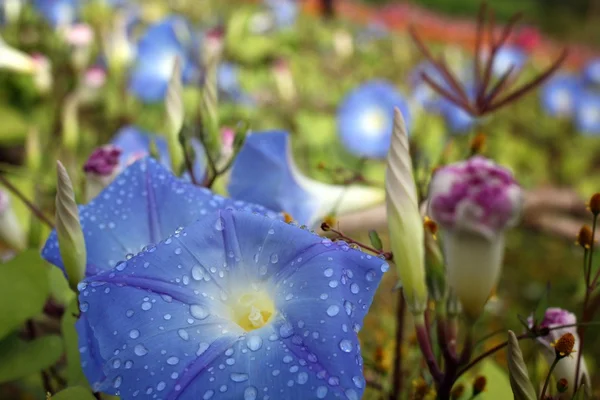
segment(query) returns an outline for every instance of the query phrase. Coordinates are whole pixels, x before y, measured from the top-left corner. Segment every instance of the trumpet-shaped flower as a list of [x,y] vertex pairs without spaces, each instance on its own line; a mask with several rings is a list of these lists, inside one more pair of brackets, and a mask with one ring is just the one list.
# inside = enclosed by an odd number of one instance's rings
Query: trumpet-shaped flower
[[343,145],[351,153],[360,157],[375,158],[384,158],[387,154],[391,140],[395,106],[400,109],[409,126],[410,118],[408,104],[394,86],[388,82],[376,80],[361,85],[348,94],[338,109],[338,131]]
[[[145,246],[157,243],[165,238],[179,227],[184,226],[216,210],[229,207],[277,215],[263,207],[216,196],[206,188],[198,187],[173,176],[167,168],[151,158],[142,158],[128,167],[90,203],[80,207],[79,213],[88,255],[86,276],[90,276],[113,267],[120,261],[140,251]],[[52,232],[41,254],[45,259],[62,269],[63,265],[59,252],[56,231]]]
[[248,136],[233,165],[228,190],[230,195],[235,198],[263,205],[275,211],[283,211],[289,213],[298,223],[313,226],[332,212],[342,213],[361,209],[380,203],[384,198],[384,191],[377,188],[355,185],[346,186],[326,184],[309,178],[300,173],[292,158],[289,135],[282,131],[270,131],[262,133],[255,133]]
[[331,399],[335,398],[360,399],[365,386],[362,370],[362,359],[357,335],[383,272],[389,268],[382,260],[277,220],[243,211],[223,210],[174,232],[172,236],[117,265],[114,269],[88,278],[80,284],[80,306],[82,318],[77,325],[78,330],[87,334],[90,342],[81,349],[84,362],[94,362],[103,367],[101,376],[88,376],[94,388],[126,400],[142,398],[213,399]]
[[131,74],[129,87],[132,92],[144,102],[154,102],[161,101],[165,96],[169,81],[172,75],[176,58],[179,58],[183,69],[183,82],[189,82],[198,77],[197,58],[194,51],[197,44],[192,31],[185,20],[180,17],[168,17],[149,28],[138,43],[136,61]]
[[600,94],[589,91],[580,94],[576,101],[575,119],[575,123],[580,132],[590,135],[596,135],[600,134]]
[[[578,335],[576,326],[554,329],[564,325],[573,325],[577,323],[577,319],[575,314],[560,308],[548,308],[545,312],[543,320],[539,323],[538,327],[552,329],[546,336],[540,337],[536,340],[542,345],[542,352],[548,363],[552,364],[556,356],[554,347],[552,345],[566,333],[571,333],[575,338],[575,352],[581,351],[580,340]],[[568,383],[568,388],[565,392],[561,394],[560,399],[572,399],[576,370],[577,356],[567,357],[560,360],[553,372],[556,381],[562,379],[566,379]],[[585,361],[582,357],[579,379],[579,384],[585,375],[589,381],[589,375]],[[534,323],[532,316],[528,320],[531,329]]]
[[480,314],[499,278],[504,251],[504,231],[517,223],[521,207],[522,193],[520,188],[509,171],[482,157],[474,157],[466,161],[447,166],[436,171],[431,182],[429,196],[429,209],[431,216],[440,226],[447,268],[447,281],[459,298],[465,312],[469,317],[474,318]]
[[[158,152],[158,156],[160,163],[170,168],[170,158],[166,139],[162,136],[146,132],[134,126],[130,125],[123,128],[118,132],[112,141],[112,145],[116,146],[121,152],[119,160],[120,168],[123,169],[137,160],[150,155],[151,146],[155,145]],[[204,148],[200,142],[196,139],[192,139],[191,144],[195,157],[193,168],[195,177],[199,180],[202,180],[206,172],[206,158]]]
[[571,116],[575,112],[576,100],[580,93],[581,89],[581,82],[579,78],[571,75],[562,74],[555,76],[547,83],[543,87],[541,91],[541,99],[544,110],[548,115],[566,117]]

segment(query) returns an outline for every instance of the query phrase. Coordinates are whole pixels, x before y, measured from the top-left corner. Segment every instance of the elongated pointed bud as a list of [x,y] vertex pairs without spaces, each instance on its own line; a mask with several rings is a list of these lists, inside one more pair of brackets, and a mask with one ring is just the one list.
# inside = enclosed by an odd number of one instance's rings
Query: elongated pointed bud
[[448,286],[453,288],[462,305],[465,314],[472,319],[476,319],[482,311],[499,279],[504,252],[504,232],[517,223],[522,205],[522,191],[509,171],[482,157],[477,156],[465,161],[449,165],[436,171],[430,184],[429,201],[430,214],[440,227],[446,264]]
[[201,110],[205,139],[209,153],[215,153],[220,151],[221,141],[219,126],[218,105],[218,83],[217,74],[219,61],[223,52],[224,36],[224,31],[220,26],[209,31],[206,36],[204,43],[203,54],[205,76],[202,93]]
[[167,140],[172,169],[178,176],[181,173],[184,165],[184,153],[179,138],[180,133],[183,126],[184,118],[183,90],[182,83],[182,79],[181,62],[179,58],[176,58],[174,65],[173,71],[166,94],[165,103],[168,124],[167,133]]
[[29,55],[21,51],[10,46],[0,37],[0,69],[6,69],[18,72],[29,73],[35,73],[35,60]]
[[401,112],[395,108],[394,126],[390,148],[387,159],[386,182],[386,196],[388,223],[390,234],[390,242],[394,256],[394,262],[399,272],[403,285],[404,294],[409,308],[413,314],[422,314],[427,306],[427,289],[425,279],[424,252],[424,226],[419,209],[416,185],[414,178],[407,131]]
[[73,188],[71,181],[66,170],[60,161],[57,161],[57,184],[56,207],[56,228],[61,256],[71,289],[77,292],[77,284],[85,277],[86,261],[86,250],[84,237],[79,217],[79,212],[75,200]]
[[510,382],[513,394],[515,400],[536,400],[536,394],[529,377],[526,364],[525,364],[519,344],[514,332],[509,331],[509,336],[507,352],[508,365]]
[[0,241],[12,249],[18,251],[24,250],[27,246],[27,242],[26,235],[18,219],[14,210],[11,205],[11,200],[7,192],[0,189]]

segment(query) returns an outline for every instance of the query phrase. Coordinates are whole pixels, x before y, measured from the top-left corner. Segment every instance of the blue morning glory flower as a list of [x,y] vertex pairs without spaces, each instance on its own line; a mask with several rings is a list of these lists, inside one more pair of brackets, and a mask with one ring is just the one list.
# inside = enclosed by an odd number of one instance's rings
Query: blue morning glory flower
[[600,85],[600,58],[595,58],[586,64],[584,68],[583,75],[585,80],[589,83],[595,85]]
[[439,71],[429,62],[423,62],[419,64],[411,71],[409,79],[412,91],[411,94],[411,99],[428,111],[433,112],[440,112],[440,102],[441,98],[437,92],[423,79],[422,74],[425,73],[440,86],[446,89],[451,90],[446,83]]
[[575,123],[577,127],[582,133],[592,135],[600,135],[600,93],[588,92],[584,92],[578,96],[576,104],[575,115]]
[[564,74],[559,74],[551,78],[541,89],[541,100],[544,111],[551,116],[572,116],[575,110],[575,102],[581,91],[581,80],[576,76]]
[[384,191],[379,188],[355,185],[345,186],[327,184],[313,180],[300,173],[292,158],[289,134],[283,131],[268,131],[249,135],[235,160],[231,172],[228,192],[234,198],[262,205],[275,211],[288,212],[298,223],[311,226],[321,222],[324,217],[335,211],[341,213],[356,210],[384,202]]
[[495,76],[499,77],[504,74],[512,67],[513,73],[519,71],[525,64],[527,60],[527,54],[521,48],[514,46],[504,46],[497,51],[492,68],[492,72]]
[[[167,168],[151,158],[142,158],[128,167],[91,202],[80,207],[80,218],[86,241],[88,260],[86,275],[91,276],[114,267],[118,262],[139,251],[147,245],[158,243],[179,228],[219,209],[231,207],[264,213],[273,216],[279,215],[261,206],[248,204],[242,201],[236,201],[218,196],[205,188],[196,186],[182,179],[175,177]],[[56,232],[52,232],[41,254],[45,259],[63,270],[63,266],[59,252]]]
[[249,95],[243,91],[239,81],[239,67],[233,63],[225,62],[220,64],[217,70],[217,85],[219,90],[219,94],[224,100],[234,102],[239,104],[252,105],[253,101]]
[[265,3],[271,12],[273,16],[275,21],[275,25],[280,28],[287,28],[293,26],[295,23],[299,13],[299,5],[297,1],[293,0],[265,0]]
[[182,63],[184,83],[192,81],[197,77],[198,71],[196,58],[193,53],[196,45],[193,33],[183,17],[171,16],[151,26],[139,41],[137,47],[137,56],[131,73],[129,85],[130,90],[144,102],[154,102],[161,101],[165,96],[169,81],[173,71],[175,61],[178,57]]
[[348,94],[339,107],[338,112],[338,130],[341,141],[345,148],[353,154],[359,157],[374,158],[385,158],[389,147],[392,133],[394,108],[398,107],[404,116],[407,126],[410,127],[410,116],[407,102],[391,83],[379,80],[375,80],[363,84],[356,88]]
[[461,134],[462,133],[466,133],[474,126],[476,119],[467,112],[450,101],[446,99],[440,99],[439,110],[445,121],[448,129],[453,133]]
[[55,27],[60,26],[70,25],[77,19],[80,6],[78,0],[34,0],[33,5],[38,12],[47,20],[49,24]]
[[[121,261],[129,258],[143,249],[153,245],[166,238],[181,227],[212,214],[218,209],[235,208],[263,214],[276,219],[279,215],[263,207],[225,198],[215,195],[207,189],[196,186],[175,177],[163,166],[151,158],[144,158],[131,165],[100,193],[96,198],[86,205],[80,206],[79,212],[86,245],[87,255],[86,276],[90,277],[109,270],[117,265]],[[89,381],[95,385],[95,389],[99,389],[98,382],[105,378],[102,360],[98,358],[99,348],[88,325],[84,314],[77,324],[79,332],[79,345],[82,350],[82,366]],[[42,251],[42,257],[65,272],[60,254],[57,235],[55,229],[50,235]],[[124,360],[124,369],[128,365]]]
[[[382,260],[350,248],[346,243],[334,242],[278,220],[243,211],[221,210],[176,231],[172,236],[117,265],[114,269],[88,278],[79,285],[81,318],[76,327],[89,338],[89,345],[81,348],[83,361],[96,360],[104,374],[91,385],[103,392],[120,396],[123,400],[160,398],[184,400],[211,399],[341,399],[360,400],[365,387],[360,346],[357,335],[379,282],[388,265]],[[102,247],[105,235],[96,238]]]
[[[122,169],[130,165],[134,162],[150,155],[150,145],[153,140],[158,151],[160,163],[169,169],[171,166],[167,142],[164,137],[154,134],[146,132],[135,126],[130,125],[122,128],[117,132],[111,143],[119,148],[121,152],[119,163]],[[193,138],[190,142],[195,155],[194,168],[194,175],[198,180],[202,180],[206,173],[206,156],[204,148],[198,139]]]

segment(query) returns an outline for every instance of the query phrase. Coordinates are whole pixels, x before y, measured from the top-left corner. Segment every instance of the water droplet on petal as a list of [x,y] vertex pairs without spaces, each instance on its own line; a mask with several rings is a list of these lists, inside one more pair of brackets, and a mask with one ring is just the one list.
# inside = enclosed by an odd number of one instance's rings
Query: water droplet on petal
[[223,231],[224,229],[224,221],[222,217],[220,217],[216,220],[215,225],[215,229],[218,231]]
[[204,275],[202,268],[198,266],[194,266],[191,270],[192,277],[193,279],[198,281],[203,279]]
[[336,305],[332,305],[328,307],[327,312],[326,310],[328,316],[332,317],[336,316],[339,312],[339,307]]
[[375,277],[376,277],[376,273],[375,271],[371,269],[372,270],[367,271],[365,275],[365,279],[368,281],[374,281]]
[[233,373],[230,375],[230,379],[235,382],[243,382],[247,380],[248,380],[249,377],[248,374],[242,373]]
[[121,386],[122,382],[122,378],[121,376],[117,376],[114,380],[113,382],[113,386],[116,390],[117,389]]
[[249,387],[247,387],[244,392],[244,400],[256,400],[257,396],[258,393],[256,388],[251,386]]
[[347,353],[351,352],[353,348],[352,343],[351,341],[347,339],[344,339],[340,341],[339,346],[341,350]]
[[172,365],[177,365],[179,362],[179,358],[174,356],[167,358],[167,364]]
[[261,337],[259,336],[252,336],[247,339],[247,346],[250,350],[255,351],[259,350],[262,346],[263,341]]
[[215,392],[212,390],[208,390],[204,393],[203,398],[203,400],[208,400],[212,398]]
[[196,353],[196,356],[200,356],[201,355],[208,349],[210,345],[207,343],[203,343],[203,342],[199,344],[199,347]]
[[299,384],[305,384],[308,380],[308,374],[305,372],[300,372],[297,376],[296,382]]
[[324,399],[326,396],[328,392],[328,388],[324,386],[319,386],[316,391],[316,395],[318,399]]
[[287,338],[293,335],[293,329],[292,325],[286,322],[282,325],[281,325],[279,329],[279,333],[282,338]]
[[143,345],[139,344],[134,347],[134,353],[138,356],[143,356],[147,354],[148,352],[148,351]]
[[187,341],[189,339],[189,335],[187,331],[184,329],[179,329],[178,332],[179,337],[182,339]]
[[210,315],[208,311],[202,306],[197,304],[194,304],[190,306],[190,312],[193,317],[200,320],[204,320],[205,319]]
[[278,261],[278,255],[276,253],[272,253],[270,257],[270,261],[272,264],[276,264]]
[[331,277],[333,274],[333,269],[331,268],[327,268],[326,270],[325,268],[324,275],[326,277]]
[[138,330],[134,329],[129,332],[129,337],[132,339],[137,339],[139,337],[140,333]]
[[359,376],[354,376],[352,379],[354,383],[357,388],[361,388],[361,390],[364,386],[364,378],[363,378]]

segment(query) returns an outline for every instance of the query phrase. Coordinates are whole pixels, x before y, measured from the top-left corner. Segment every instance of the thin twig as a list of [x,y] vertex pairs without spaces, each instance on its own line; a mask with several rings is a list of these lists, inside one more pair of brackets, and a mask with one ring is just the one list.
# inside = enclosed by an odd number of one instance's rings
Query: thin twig
[[9,190],[23,202],[38,219],[47,225],[50,229],[54,229],[54,225],[52,221],[34,204],[15,186],[11,183],[0,173],[0,182]]
[[475,87],[478,88],[481,83],[481,65],[480,61],[481,47],[481,42],[485,17],[486,4],[487,3],[483,2],[480,8],[478,13],[476,26],[475,47],[475,51],[473,61],[474,65],[475,81]]
[[[551,375],[556,366],[560,360],[560,358],[556,356],[552,364],[546,377],[542,391],[541,390],[540,400],[544,400],[545,398],[545,394],[548,388],[550,380]],[[576,380],[577,382],[577,377]]]
[[392,253],[388,252],[380,251],[370,246],[366,245],[351,238],[347,236],[340,231],[331,227],[327,226],[327,228],[323,229],[324,226],[322,224],[322,229],[330,231],[338,235],[340,238],[349,243],[354,244],[362,248],[384,257],[387,261],[392,259]]
[[188,171],[190,175],[191,180],[194,185],[198,185],[199,184],[195,175],[195,174],[192,161],[190,157],[190,155],[186,148],[186,146],[182,146],[183,148],[184,158],[186,166],[186,168]]

